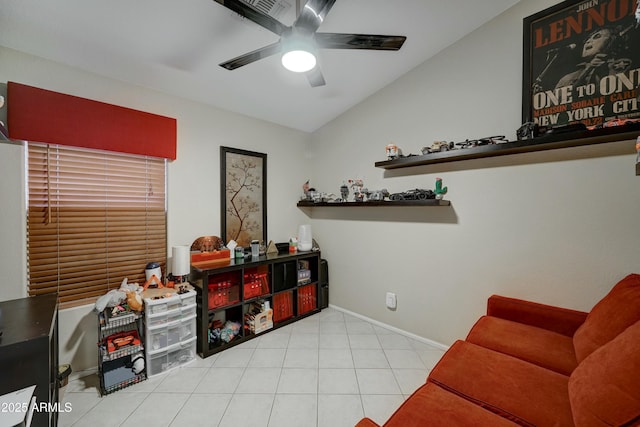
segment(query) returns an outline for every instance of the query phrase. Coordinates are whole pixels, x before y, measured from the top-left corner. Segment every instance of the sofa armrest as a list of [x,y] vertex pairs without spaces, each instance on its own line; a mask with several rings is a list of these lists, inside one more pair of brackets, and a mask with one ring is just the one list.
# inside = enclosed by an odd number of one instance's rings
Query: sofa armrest
[[505,297],[497,295],[493,295],[488,299],[487,310],[487,315],[517,322],[541,328],[572,337],[575,332],[584,322],[589,313],[558,307],[512,298]]
[[369,418],[364,418],[358,422],[355,427],[381,427]]

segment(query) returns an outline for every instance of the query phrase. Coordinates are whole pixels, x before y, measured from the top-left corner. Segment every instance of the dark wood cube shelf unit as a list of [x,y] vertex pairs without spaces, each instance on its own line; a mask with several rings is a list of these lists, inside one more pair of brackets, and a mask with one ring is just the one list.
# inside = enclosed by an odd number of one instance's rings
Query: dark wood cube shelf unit
[[[320,252],[299,252],[295,254],[269,254],[252,259],[216,261],[207,266],[191,267],[191,282],[197,292],[197,351],[203,358],[251,339],[260,335],[321,311],[318,301],[319,291]],[[266,301],[273,312],[264,311],[254,316],[263,319],[262,325],[249,324],[247,319],[253,319],[256,307],[263,307]],[[227,333],[219,334],[227,322],[235,322],[241,326],[232,340]]]

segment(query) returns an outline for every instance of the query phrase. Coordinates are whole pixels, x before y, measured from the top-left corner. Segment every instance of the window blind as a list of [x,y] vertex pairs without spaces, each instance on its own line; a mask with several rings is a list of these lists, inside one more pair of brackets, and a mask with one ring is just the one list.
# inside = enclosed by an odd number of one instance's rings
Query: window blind
[[144,268],[147,262],[159,261],[164,269],[166,262],[166,159],[47,144],[28,143],[28,291],[30,296],[57,291],[62,306],[78,303],[90,303],[110,290],[118,288],[124,278],[142,285],[145,280]]

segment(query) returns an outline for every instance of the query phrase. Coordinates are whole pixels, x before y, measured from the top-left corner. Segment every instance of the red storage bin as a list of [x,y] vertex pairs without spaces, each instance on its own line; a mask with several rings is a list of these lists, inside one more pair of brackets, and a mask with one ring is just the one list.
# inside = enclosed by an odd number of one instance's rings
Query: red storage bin
[[288,319],[293,317],[293,302],[292,291],[280,293],[273,296],[273,321],[277,323]]
[[316,285],[306,285],[298,288],[298,314],[301,315],[311,311],[315,310],[317,306],[316,289]]
[[208,284],[208,308],[211,309],[218,308],[234,304],[240,302],[240,295],[239,291],[240,287],[238,284],[234,284],[230,281],[222,281],[215,283]]
[[244,275],[244,298],[245,300],[267,294],[269,293],[269,288],[267,276],[267,273],[249,273]]

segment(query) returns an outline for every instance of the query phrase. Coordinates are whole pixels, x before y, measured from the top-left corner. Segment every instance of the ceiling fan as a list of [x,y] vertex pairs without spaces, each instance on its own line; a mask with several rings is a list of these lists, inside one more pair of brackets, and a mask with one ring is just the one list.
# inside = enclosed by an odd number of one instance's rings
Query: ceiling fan
[[[305,72],[307,78],[312,87],[322,86],[326,84],[321,71],[315,60],[317,49],[356,49],[397,51],[401,48],[406,38],[405,36],[396,36],[361,34],[325,33],[317,31],[336,0],[308,0],[291,26],[285,25],[276,19],[264,13],[242,0],[214,0],[218,3],[274,33],[280,37],[279,41],[219,64],[230,71],[259,60],[283,52],[283,65],[293,71]],[[286,62],[289,54],[299,54],[311,61],[306,66],[298,68],[290,68]]]

